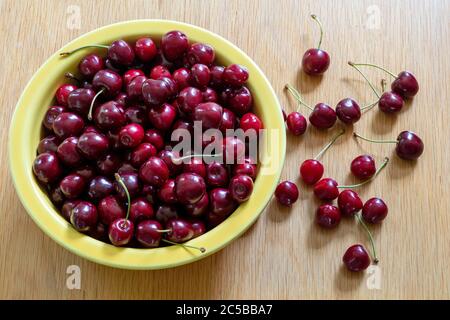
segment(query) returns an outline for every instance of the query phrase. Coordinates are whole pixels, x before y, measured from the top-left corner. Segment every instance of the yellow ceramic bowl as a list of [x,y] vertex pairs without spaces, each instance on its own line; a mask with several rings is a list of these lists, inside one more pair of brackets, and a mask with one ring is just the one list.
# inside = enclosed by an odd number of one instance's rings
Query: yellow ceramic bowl
[[[71,42],[49,58],[30,80],[19,100],[11,123],[9,139],[9,153],[10,167],[15,187],[22,203],[32,218],[44,232],[61,245],[76,254],[92,261],[114,267],[130,269],[157,269],[173,267],[195,261],[219,250],[241,235],[244,231],[252,225],[268,203],[278,182],[285,155],[285,129],[280,107],[276,96],[271,86],[261,70],[245,53],[231,43],[216,34],[192,25],[167,20],[136,20],[109,25],[85,34]],[[218,61],[225,65],[236,63],[246,66],[250,72],[249,86],[253,95],[256,113],[260,116],[268,132],[263,144],[260,168],[260,173],[255,181],[254,190],[250,200],[240,206],[233,214],[217,227],[203,235],[187,243],[206,248],[206,254],[178,246],[151,249],[119,248],[96,240],[78,232],[61,217],[35,179],[32,172],[32,165],[40,137],[42,120],[47,107],[51,105],[56,88],[65,81],[64,73],[68,71],[76,72],[77,65],[81,57],[92,50],[87,49],[65,58],[58,57],[60,52],[69,51],[84,45],[100,43],[108,44],[117,39],[134,40],[141,36],[147,35],[159,40],[169,30],[179,30],[185,33],[191,42],[203,42],[212,45],[215,49]]]

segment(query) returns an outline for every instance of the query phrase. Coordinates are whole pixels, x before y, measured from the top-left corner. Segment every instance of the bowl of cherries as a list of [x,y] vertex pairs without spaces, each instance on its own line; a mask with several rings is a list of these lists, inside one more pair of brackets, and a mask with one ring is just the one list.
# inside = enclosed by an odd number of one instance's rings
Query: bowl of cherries
[[219,250],[238,237],[252,225],[265,208],[277,185],[284,160],[285,146],[285,128],[280,106],[272,87],[258,66],[241,50],[216,34],[188,24],[162,20],[137,20],[110,25],[85,34],[65,46],[48,59],[29,82],[18,103],[11,123],[9,147],[11,172],[16,190],[27,212],[44,232],[67,249],[89,260],[110,266],[131,269],[161,269],[193,262]]

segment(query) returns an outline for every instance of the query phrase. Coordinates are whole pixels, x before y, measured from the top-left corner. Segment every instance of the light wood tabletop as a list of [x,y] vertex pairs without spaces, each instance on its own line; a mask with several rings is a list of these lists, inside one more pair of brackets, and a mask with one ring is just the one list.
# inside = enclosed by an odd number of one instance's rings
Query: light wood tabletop
[[[448,55],[450,48],[450,0],[287,1],[183,1],[179,0],[139,1],[50,1],[0,0],[1,77],[0,140],[0,298],[89,299],[312,299],[322,298],[335,299],[450,298],[450,185],[449,180],[450,62]],[[355,243],[369,244],[363,229],[353,220],[344,219],[336,230],[324,231],[314,224],[314,214],[318,203],[312,195],[312,189],[298,181],[300,162],[315,155],[336,131],[320,132],[311,128],[301,137],[287,136],[287,153],[282,178],[297,182],[301,193],[299,201],[290,209],[284,209],[272,201],[256,223],[241,237],[216,254],[192,264],[161,271],[131,271],[108,268],[85,260],[65,250],[44,234],[29,217],[16,195],[8,168],[7,144],[9,123],[19,96],[32,75],[49,56],[75,37],[102,26],[124,20],[149,18],[170,19],[191,23],[210,30],[226,38],[244,50],[264,70],[286,111],[295,111],[296,105],[282,89],[288,82],[300,88],[309,103],[326,102],[333,106],[343,97],[353,97],[364,104],[376,98],[359,75],[346,64],[348,60],[378,63],[394,71],[412,70],[420,82],[420,91],[397,116],[385,115],[375,108],[363,115],[352,130],[377,138],[395,139],[401,130],[417,131],[425,143],[424,155],[416,162],[404,161],[395,156],[393,145],[378,145],[354,141],[351,127],[323,158],[327,175],[345,183],[353,182],[349,169],[351,160],[359,154],[372,153],[379,164],[386,155],[392,159],[377,180],[358,190],[364,199],[375,196],[383,198],[389,206],[389,215],[381,225],[372,228],[380,259],[379,266],[361,274],[351,274],[343,269],[341,259],[347,247]],[[310,78],[299,70],[304,51],[317,45],[318,28],[308,16],[316,12],[326,29],[322,47],[331,54],[331,65],[324,78]],[[81,269],[81,289],[67,288],[68,269],[73,264]],[[380,71],[367,69],[368,76],[378,84],[384,74]]]

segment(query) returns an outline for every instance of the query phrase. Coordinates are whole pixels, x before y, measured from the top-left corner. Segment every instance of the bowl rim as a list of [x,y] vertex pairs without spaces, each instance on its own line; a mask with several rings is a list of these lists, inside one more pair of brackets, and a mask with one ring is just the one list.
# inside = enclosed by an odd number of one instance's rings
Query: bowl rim
[[[82,34],[55,52],[41,65],[28,82],[17,103],[10,124],[8,150],[10,171],[14,186],[21,202],[28,214],[45,234],[71,252],[88,260],[107,266],[124,269],[144,270],[169,268],[193,262],[206,257],[220,250],[243,234],[256,220],[266,207],[278,183],[284,163],[286,146],[286,136],[281,108],[277,97],[270,83],[258,65],[244,52],[234,44],[217,34],[203,28],[190,24],[171,20],[153,19],[141,19],[137,20],[129,20],[107,25]],[[26,105],[34,94],[33,87],[46,70],[55,66],[59,58],[59,53],[74,47],[88,38],[97,38],[100,44],[106,35],[112,36],[112,32],[117,38],[135,37],[154,32],[144,33],[145,27],[149,27],[164,33],[173,30],[180,30],[187,34],[189,38],[207,38],[209,43],[216,49],[219,45],[227,50],[227,54],[237,56],[251,72],[250,83],[254,82],[261,87],[259,94],[273,107],[269,119],[271,126],[279,131],[278,138],[275,142],[280,153],[270,155],[275,163],[275,171],[269,175],[258,176],[255,185],[255,192],[258,185],[261,190],[258,195],[253,194],[251,198],[256,197],[255,202],[243,204],[221,224],[205,234],[188,242],[188,244],[207,247],[207,251],[202,254],[177,246],[172,246],[152,249],[118,248],[77,232],[59,214],[53,207],[48,199],[43,199],[43,193],[32,175],[31,164],[28,168],[21,149],[31,148],[30,143],[26,146],[21,145],[26,139],[27,127],[19,125],[21,120],[26,119]],[[123,32],[117,37],[119,29]],[[248,214],[242,215],[246,208]],[[146,257],[142,254],[147,251]]]

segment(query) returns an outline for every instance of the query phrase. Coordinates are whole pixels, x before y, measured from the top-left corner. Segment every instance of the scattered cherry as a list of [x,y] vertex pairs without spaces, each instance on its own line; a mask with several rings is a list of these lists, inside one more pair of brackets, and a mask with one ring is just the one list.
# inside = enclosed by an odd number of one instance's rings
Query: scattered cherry
[[324,73],[328,68],[330,64],[330,57],[328,53],[320,48],[322,43],[323,35],[323,30],[322,25],[316,15],[312,14],[311,17],[318,25],[320,29],[320,37],[319,42],[317,48],[313,48],[306,51],[303,57],[302,61],[302,65],[303,71],[309,75],[320,75]]
[[370,258],[368,253],[364,247],[360,244],[356,244],[349,247],[346,251],[343,257],[343,262],[347,268],[349,270],[353,272],[359,272],[367,269],[370,264]]
[[373,224],[379,223],[385,219],[388,213],[388,208],[384,201],[382,199],[378,198],[371,198],[365,202],[363,207],[362,208],[362,218],[367,222]]
[[355,191],[347,189],[348,190],[344,190],[339,194],[338,199],[338,206],[342,215],[348,217],[352,217],[362,209],[363,205],[362,201],[358,194]]
[[361,155],[357,157],[351,162],[351,171],[354,176],[360,179],[368,179],[372,177],[375,173],[376,171],[375,161],[372,156],[368,155]]
[[297,186],[293,183],[289,181],[282,181],[277,187],[275,191],[275,196],[280,204],[287,206],[290,206],[297,201],[299,194],[299,192]]
[[320,206],[319,207],[316,212],[316,221],[319,226],[326,228],[332,228],[336,227],[339,223],[341,219],[341,214],[339,209],[335,206],[328,204],[324,204]]

